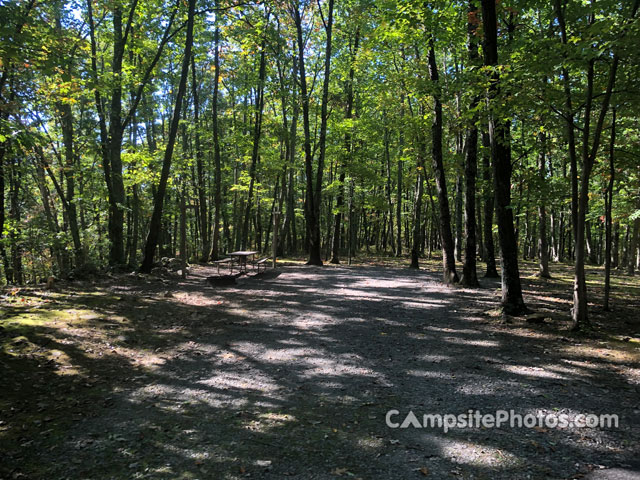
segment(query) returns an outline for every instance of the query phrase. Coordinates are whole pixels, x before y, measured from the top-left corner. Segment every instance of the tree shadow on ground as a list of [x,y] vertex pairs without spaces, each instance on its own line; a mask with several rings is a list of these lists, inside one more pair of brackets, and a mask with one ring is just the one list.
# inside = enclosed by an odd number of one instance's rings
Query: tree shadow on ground
[[[637,365],[630,356],[590,338],[559,336],[556,326],[501,325],[480,313],[496,305],[495,288],[469,289],[442,286],[436,273],[372,267],[291,267],[249,278],[235,288],[216,289],[206,285],[207,269],[198,270],[186,281],[153,282],[135,276],[68,293],[56,300],[55,311],[81,310],[83,324],[59,328],[41,325],[29,332],[29,342],[64,354],[65,363],[38,358],[2,359],[10,400],[22,410],[3,415],[0,445],[7,459],[0,473],[35,478],[378,478],[382,479],[437,478],[571,478],[601,466],[634,469],[634,446],[638,441],[637,406]],[[512,409],[518,413],[617,413],[621,428],[556,429],[546,428],[455,428],[446,432],[438,428],[388,428],[384,418],[390,409],[398,409],[397,422],[412,410],[420,419],[423,414],[463,414],[473,409],[486,413]],[[30,364],[23,374],[11,363]],[[47,405],[41,413],[51,419],[38,418],[38,403]],[[38,378],[26,391],[24,379]],[[24,421],[41,421],[23,428]]]

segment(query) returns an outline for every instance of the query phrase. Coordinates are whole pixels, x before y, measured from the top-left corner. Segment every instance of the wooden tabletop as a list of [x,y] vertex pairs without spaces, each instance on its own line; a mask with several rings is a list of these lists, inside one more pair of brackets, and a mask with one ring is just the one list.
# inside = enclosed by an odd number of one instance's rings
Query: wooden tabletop
[[258,253],[257,251],[237,251],[229,254],[229,255],[238,256],[247,256],[254,255]]

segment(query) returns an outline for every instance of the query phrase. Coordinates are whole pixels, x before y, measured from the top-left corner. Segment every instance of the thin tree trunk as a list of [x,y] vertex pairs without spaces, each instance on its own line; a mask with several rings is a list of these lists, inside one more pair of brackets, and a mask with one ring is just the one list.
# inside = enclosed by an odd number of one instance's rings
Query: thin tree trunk
[[402,256],[402,192],[403,188],[402,183],[402,171],[404,163],[402,159],[402,154],[403,136],[401,131],[400,133],[400,140],[398,143],[400,148],[401,154],[398,158],[398,177],[396,191],[396,223],[398,230],[396,240],[396,257]]
[[[340,169],[339,180],[339,189],[336,204],[336,208],[337,212],[334,218],[334,230],[332,250],[332,256],[330,263],[335,264],[339,264],[339,260],[341,240],[342,218],[343,214],[345,185],[344,184],[346,176],[346,163],[350,160],[352,136],[350,130],[346,131],[344,141],[345,153],[345,157],[342,165],[337,165]],[[353,85],[355,73],[355,63],[359,46],[359,29],[356,29],[354,44],[351,54],[351,61],[346,89],[347,104],[346,106],[345,119],[349,120],[353,118],[353,108],[354,96]]]
[[211,248],[208,259],[217,260],[219,253],[220,223],[222,203],[221,196],[221,154],[219,124],[218,112],[219,96],[220,70],[220,63],[219,59],[220,49],[220,37],[219,26],[216,24],[214,36],[214,45],[215,50],[214,57],[214,80],[212,106],[212,124],[213,136],[214,158],[214,216]]
[[198,212],[199,214],[201,250],[201,261],[205,262],[209,259],[211,246],[209,242],[209,231],[210,227],[208,222],[207,203],[202,146],[200,139],[200,128],[199,113],[200,105],[194,55],[192,55],[191,62],[192,86],[192,93],[194,113],[194,124],[195,130],[194,134],[197,182],[196,186],[199,206]]
[[179,124],[180,114],[183,98],[185,94],[193,41],[193,30],[195,11],[195,4],[196,0],[189,0],[188,5],[188,13],[186,39],[180,79],[166,147],[163,162],[160,180],[156,194],[152,216],[149,228],[149,233],[145,247],[144,254],[144,258],[141,267],[141,271],[149,274],[153,266],[153,261],[156,248],[160,234],[162,219],[163,204],[172,161],[172,157]]
[[[443,127],[442,112],[442,104],[439,95],[435,94],[433,100],[434,104],[432,130],[432,153],[433,167],[435,172],[436,186],[439,201],[440,217],[440,230],[443,258],[443,279],[444,283],[457,283],[459,279],[456,272],[454,252],[454,243],[451,231],[451,221],[443,160],[442,145],[442,131]],[[429,40],[429,72],[431,80],[437,88],[439,81],[437,66],[435,58],[434,43],[432,36]]]
[[383,248],[386,253],[386,245],[388,240],[393,254],[395,254],[394,222],[393,205],[391,196],[392,188],[392,174],[390,148],[390,134],[387,128],[385,128],[384,136],[385,152],[385,165],[386,181],[385,190],[388,210],[385,214],[385,224],[387,219],[387,213],[388,215],[388,229],[385,234]]
[[[248,248],[248,237],[250,221],[257,162],[259,158],[259,152],[264,104],[264,86],[266,74],[266,29],[265,34],[262,40],[258,83],[253,138],[253,146],[249,174],[250,179],[249,188],[247,195],[246,206],[242,231],[241,244],[242,249]],[[267,12],[267,22],[269,15]]]
[[10,202],[9,215],[14,227],[9,234],[9,239],[11,247],[11,256],[12,266],[11,270],[12,276],[12,283],[20,285],[24,283],[23,265],[22,258],[24,252],[23,247],[21,220],[21,206],[20,191],[22,186],[21,177],[21,167],[19,159],[14,158],[11,165],[9,188],[9,198]]
[[619,254],[620,232],[620,223],[617,219],[613,224],[612,245],[612,268],[619,268]]
[[306,243],[309,255],[309,264],[316,265],[322,265],[320,248],[319,219],[316,215],[317,210],[315,206],[316,199],[314,194],[313,169],[313,158],[311,148],[311,143],[309,101],[309,96],[307,86],[304,56],[305,45],[303,36],[302,25],[302,21],[299,9],[300,5],[296,3],[293,8],[293,16],[296,27],[299,64],[299,75],[303,115],[304,147],[306,183],[305,204],[306,234]]
[[[600,143],[600,139],[615,82],[619,59],[615,53],[610,68],[608,82],[597,123],[593,133],[593,141],[590,148],[590,120],[592,108],[593,94],[594,66],[595,60],[591,59],[588,64],[586,99],[583,132],[583,143],[581,180],[576,229],[575,248],[576,255],[575,264],[574,292],[573,296],[574,304],[572,313],[573,325],[574,330],[589,328],[587,296],[584,264],[585,260],[585,219],[588,206],[589,180]],[[635,16],[639,1],[636,1],[632,16]]]
[[610,281],[612,258],[612,204],[614,183],[615,179],[614,156],[614,150],[616,138],[616,108],[612,108],[612,120],[609,150],[609,180],[605,197],[605,270],[603,309],[608,312],[610,308],[610,294],[611,286]]
[[[629,225],[629,231],[633,230],[630,238],[628,244],[627,242],[628,248],[627,257],[628,261],[627,268],[629,275],[634,275],[636,266],[637,258],[637,251],[640,240],[640,218],[636,218],[633,222],[633,226]],[[637,203],[638,207],[640,207],[640,202]]]
[[[571,221],[573,229],[573,237],[576,238],[576,230],[578,210],[578,185],[577,162],[577,152],[575,136],[574,113],[572,101],[571,82],[567,66],[563,64],[562,71],[566,110],[565,115],[567,126],[568,147],[570,160],[571,196]],[[554,4],[556,16],[560,30],[562,44],[566,46],[568,43],[563,7],[560,0],[555,0]]]
[[482,132],[483,153],[482,157],[483,161],[484,209],[484,232],[485,250],[486,254],[485,259],[486,265],[485,278],[499,278],[496,266],[495,255],[495,247],[493,235],[493,221],[495,206],[495,202],[493,188],[491,158],[491,149],[490,138],[488,132]]
[[326,153],[326,143],[328,115],[328,97],[329,91],[332,48],[332,35],[334,0],[328,0],[328,9],[326,22],[322,12],[321,5],[318,3],[325,29],[326,37],[324,71],[321,111],[321,122],[319,138],[319,148],[318,163],[316,177],[314,198],[315,218],[314,228],[311,232],[313,238],[310,244],[309,260],[307,264],[314,265],[322,265],[320,250],[320,212],[322,189],[322,184],[324,165]]
[[513,216],[511,205],[511,176],[512,170],[509,123],[501,120],[502,116],[495,112],[495,103],[500,91],[500,81],[497,69],[498,61],[497,28],[496,6],[494,0],[482,0],[482,13],[484,32],[484,51],[485,65],[492,69],[487,100],[489,105],[489,133],[491,146],[497,221],[501,256],[502,284],[502,306],[505,313],[513,315],[520,314],[527,311],[522,295],[518,263],[517,242],[514,229]]
[[[543,191],[540,195],[538,208],[539,224],[539,246],[538,250],[539,266],[539,271],[538,275],[543,278],[550,278],[549,267],[549,256],[546,223],[547,225],[547,218],[545,200],[545,194]],[[538,157],[538,165],[541,189],[546,182],[546,134],[543,130],[540,134],[540,151]]]
[[423,169],[424,160],[419,160],[419,167],[417,170],[417,182],[414,205],[414,213],[413,236],[410,268],[419,269],[419,259],[421,239],[421,218],[423,194],[424,188]]
[[[59,101],[56,104],[56,108],[60,117],[60,121],[63,139],[65,166],[64,171],[66,183],[65,202],[63,205],[66,206],[65,211],[69,224],[73,244],[75,265],[76,269],[81,268],[85,261],[83,249],[78,225],[76,204],[74,200],[75,194],[75,161],[74,138],[73,115],[70,103]],[[65,57],[61,62],[61,66],[63,70],[62,79],[67,82],[71,81],[72,57]],[[55,15],[56,31],[61,35],[63,34],[61,21],[62,7],[62,3],[58,1]]]
[[[465,141],[466,150],[465,161],[465,200],[464,204],[465,234],[466,238],[465,253],[461,283],[472,287],[479,286],[476,268],[476,207],[475,203],[476,197],[477,158],[478,144],[477,114],[474,114],[471,120],[472,125],[468,129]],[[470,0],[468,9],[469,13],[468,18],[470,19],[467,25],[468,33],[468,44],[469,60],[472,65],[477,64],[479,58],[476,40],[476,22],[470,21],[476,18],[478,10],[474,0]],[[479,97],[474,97],[471,102],[470,110],[475,112],[479,103]]]

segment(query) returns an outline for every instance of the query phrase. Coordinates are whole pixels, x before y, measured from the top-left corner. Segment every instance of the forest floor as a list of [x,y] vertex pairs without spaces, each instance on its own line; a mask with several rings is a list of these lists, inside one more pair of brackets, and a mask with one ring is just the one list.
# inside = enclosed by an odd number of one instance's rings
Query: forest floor
[[[216,269],[196,266],[188,279],[122,275],[58,284],[55,289],[5,288],[0,294],[0,479],[358,479],[461,478],[465,479],[640,478],[640,409],[640,279],[616,274],[613,278],[613,312],[607,313],[600,308],[602,269],[589,267],[590,308],[594,331],[577,335],[568,330],[572,275],[569,266],[552,265],[553,280],[534,278],[535,264],[523,263],[524,298],[542,323],[494,315],[499,297],[499,280],[481,279],[482,288],[447,287],[439,283],[439,261],[424,262],[422,271],[403,269],[397,259],[369,259],[354,266],[307,267],[293,263],[256,276],[248,275],[229,288],[213,287],[204,280]],[[389,428],[384,417],[391,408],[401,412],[392,420],[401,422],[410,410],[421,420],[423,414],[463,414],[473,409],[486,413],[512,409],[517,413],[618,414],[619,428],[451,428]]]

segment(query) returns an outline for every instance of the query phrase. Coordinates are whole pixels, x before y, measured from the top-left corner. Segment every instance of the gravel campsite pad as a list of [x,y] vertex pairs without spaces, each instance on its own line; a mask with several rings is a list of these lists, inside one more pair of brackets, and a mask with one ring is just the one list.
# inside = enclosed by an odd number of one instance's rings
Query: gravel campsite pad
[[[251,478],[346,479],[479,478],[493,479],[558,478],[638,478],[640,382],[638,347],[637,301],[623,306],[617,319],[631,338],[597,331],[580,337],[565,330],[570,289],[558,294],[525,285],[528,302],[538,312],[549,312],[537,321],[501,318],[490,313],[497,306],[499,282],[482,279],[483,289],[442,286],[437,273],[396,268],[291,266],[240,279],[230,287],[213,287],[205,281],[216,269],[198,266],[187,280],[123,275],[82,285],[67,284],[54,291],[7,291],[0,333],[3,349],[0,364],[0,479],[97,479],[230,479]],[[421,419],[424,414],[463,414],[473,409],[486,413],[512,409],[519,414],[618,414],[620,427],[570,428],[451,428],[389,428],[384,418],[392,408],[399,412],[392,419],[399,424],[411,410]]]

